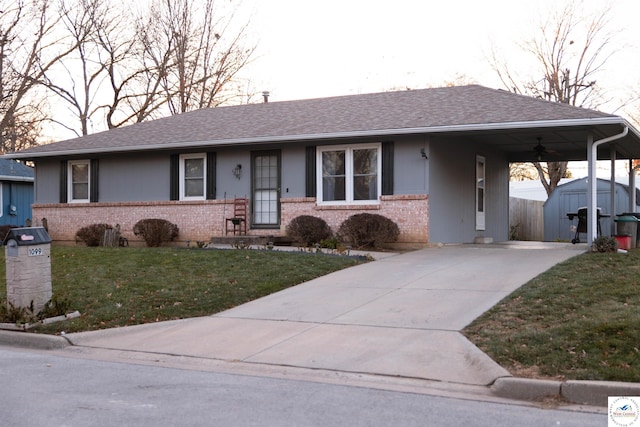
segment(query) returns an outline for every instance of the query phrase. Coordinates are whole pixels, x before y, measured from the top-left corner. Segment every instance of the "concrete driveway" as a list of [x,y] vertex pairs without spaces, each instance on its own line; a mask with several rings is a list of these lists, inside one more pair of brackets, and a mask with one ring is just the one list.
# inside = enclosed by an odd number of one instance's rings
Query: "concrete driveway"
[[179,356],[267,367],[274,366],[419,379],[480,386],[491,384],[498,378],[510,375],[459,333],[466,325],[520,286],[557,263],[584,252],[585,246],[560,243],[510,243],[485,245],[450,245],[388,256],[367,264],[339,271],[212,316],[101,331],[67,334],[67,338],[76,346],[83,347]]

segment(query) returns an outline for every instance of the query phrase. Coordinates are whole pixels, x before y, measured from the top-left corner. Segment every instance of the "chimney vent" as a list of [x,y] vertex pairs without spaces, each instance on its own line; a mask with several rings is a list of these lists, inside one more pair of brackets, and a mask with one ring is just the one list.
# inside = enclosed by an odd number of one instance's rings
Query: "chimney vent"
[[263,91],[262,93],[263,97],[263,101],[264,103],[268,103],[269,102],[269,98],[270,92],[268,91]]

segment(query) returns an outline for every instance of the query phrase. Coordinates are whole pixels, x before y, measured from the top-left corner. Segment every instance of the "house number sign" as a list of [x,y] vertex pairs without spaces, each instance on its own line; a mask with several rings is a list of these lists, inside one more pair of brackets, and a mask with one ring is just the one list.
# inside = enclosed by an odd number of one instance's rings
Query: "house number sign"
[[42,248],[38,247],[36,248],[29,248],[28,251],[28,256],[41,256],[43,253]]

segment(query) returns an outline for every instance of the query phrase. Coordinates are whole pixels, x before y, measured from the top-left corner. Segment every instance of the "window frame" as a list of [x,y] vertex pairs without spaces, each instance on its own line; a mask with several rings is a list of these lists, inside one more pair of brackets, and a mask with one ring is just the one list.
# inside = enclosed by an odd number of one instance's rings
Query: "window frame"
[[[179,200],[183,201],[200,200],[206,200],[207,192],[207,153],[191,153],[189,154],[183,154],[179,156]],[[186,188],[185,183],[185,164],[186,160],[192,160],[194,159],[198,159],[202,161],[203,169],[201,178],[203,183],[202,194],[201,196],[186,196],[185,193]]]
[[[90,203],[91,195],[91,159],[83,159],[81,160],[71,160],[67,162],[67,174],[68,178],[67,183],[67,203]],[[87,165],[87,197],[82,199],[75,199],[73,189],[74,185],[73,176],[73,167],[76,165]]]
[[[316,147],[316,198],[318,205],[364,205],[379,204],[382,191],[382,142],[371,143],[321,146]],[[354,150],[376,149],[376,199],[358,200],[354,200]],[[345,155],[345,200],[323,200],[323,152],[344,151]]]

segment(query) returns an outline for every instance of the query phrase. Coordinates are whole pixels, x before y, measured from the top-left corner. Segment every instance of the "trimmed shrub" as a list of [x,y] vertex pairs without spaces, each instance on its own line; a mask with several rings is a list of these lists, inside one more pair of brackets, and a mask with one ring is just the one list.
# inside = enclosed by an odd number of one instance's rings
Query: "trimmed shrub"
[[179,231],[178,226],[164,219],[144,219],[137,222],[133,227],[133,231],[136,236],[142,236],[143,239],[148,247],[156,247],[160,246],[165,242],[169,242],[174,240],[178,237]]
[[306,215],[302,215],[293,219],[286,228],[286,234],[293,240],[304,245],[309,246],[313,245],[331,237],[331,230],[327,223],[322,218]]
[[102,224],[98,223],[85,226],[78,230],[75,236],[76,242],[84,242],[88,246],[93,247],[100,246],[104,236],[106,230],[112,228],[109,224]]
[[617,240],[613,237],[604,236],[600,236],[593,240],[592,250],[598,252],[616,252],[618,248]]
[[351,243],[356,248],[368,247],[381,248],[384,244],[396,241],[399,235],[399,229],[396,223],[388,218],[378,214],[360,213],[351,216],[341,224],[338,233],[341,238]]

